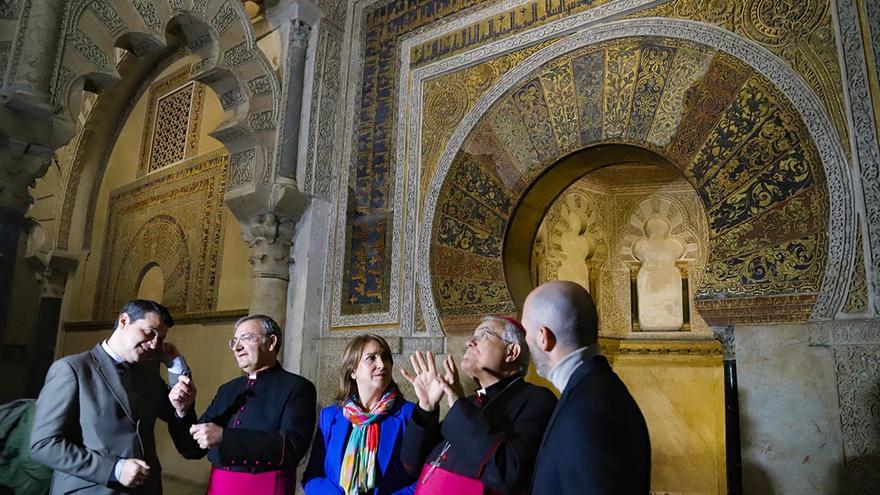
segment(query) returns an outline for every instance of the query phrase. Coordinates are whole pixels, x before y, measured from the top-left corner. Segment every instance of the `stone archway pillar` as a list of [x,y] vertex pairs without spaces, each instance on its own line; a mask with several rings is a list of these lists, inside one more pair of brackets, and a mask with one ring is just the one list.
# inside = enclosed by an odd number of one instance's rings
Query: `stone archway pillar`
[[53,252],[45,256],[30,255],[26,259],[35,271],[35,275],[40,284],[40,298],[35,329],[28,345],[25,366],[27,370],[27,377],[25,385],[25,396],[36,397],[41,389],[47,372],[55,357],[56,346],[61,315],[62,303],[69,275],[78,264],[78,258],[71,253],[61,252]]
[[57,113],[50,91],[61,23],[65,4],[64,0],[45,0],[24,3],[18,17],[17,31],[23,34],[15,40],[10,52],[13,56],[0,89],[0,187],[0,335],[5,331],[12,273],[16,259],[20,233],[28,224],[25,215],[33,200],[28,193],[28,188],[34,185],[35,179],[43,175],[50,162],[52,153],[74,135],[75,127],[63,112]]
[[[27,189],[33,185],[36,178],[43,175],[51,157],[51,151],[43,146],[26,143],[0,132],[0,336],[5,332],[7,324],[7,314],[11,291],[11,283],[18,252],[19,236],[31,223],[24,216],[32,201]],[[5,113],[0,107],[0,121],[4,118]],[[27,126],[27,122],[18,121]]]
[[287,291],[290,277],[289,273],[292,260],[290,254],[295,226],[294,219],[279,217],[272,213],[265,213],[258,216],[242,225],[242,236],[253,251],[249,259],[252,266],[253,291],[249,314],[263,314],[272,317],[283,329],[286,315]]

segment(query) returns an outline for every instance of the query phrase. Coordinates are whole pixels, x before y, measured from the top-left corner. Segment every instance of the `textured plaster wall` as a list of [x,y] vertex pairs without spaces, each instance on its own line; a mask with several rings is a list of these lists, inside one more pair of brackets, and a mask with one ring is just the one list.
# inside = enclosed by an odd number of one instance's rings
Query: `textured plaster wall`
[[[186,357],[193,371],[193,377],[197,387],[196,412],[198,416],[206,410],[219,386],[241,374],[226,343],[233,336],[232,326],[234,320],[224,322],[175,326],[169,334],[168,341],[176,345]],[[181,478],[201,483],[206,483],[210,472],[210,465],[206,459],[194,460],[184,460],[176,450],[163,423],[158,422],[156,426],[157,451],[165,473]]]
[[834,358],[829,347],[809,347],[807,326],[803,325],[736,327],[735,332],[737,366],[739,390],[744,492],[770,494],[821,493],[831,495],[845,492],[842,479],[844,462]]

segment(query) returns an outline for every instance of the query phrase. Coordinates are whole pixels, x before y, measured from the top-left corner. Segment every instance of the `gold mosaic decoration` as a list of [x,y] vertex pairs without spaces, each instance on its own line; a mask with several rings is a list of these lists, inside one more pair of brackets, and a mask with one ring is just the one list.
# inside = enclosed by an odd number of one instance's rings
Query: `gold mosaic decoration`
[[[512,305],[503,277],[497,276],[508,219],[527,185],[543,171],[574,150],[607,143],[631,144],[657,152],[676,166],[697,191],[707,213],[711,255],[696,297],[698,309],[713,307],[716,315],[728,308],[730,316],[740,322],[773,320],[772,313],[754,314],[754,320],[740,305],[714,305],[718,299],[740,299],[767,312],[780,311],[780,320],[806,319],[808,312],[787,313],[761,304],[762,298],[796,294],[806,296],[798,304],[809,305],[819,291],[826,258],[828,203],[824,172],[815,144],[795,108],[771,82],[731,56],[690,42],[649,37],[619,39],[579,49],[542,66],[499,99],[476,126],[453,161],[439,199],[433,239],[432,273],[442,273],[441,260],[468,259],[468,266],[484,275],[472,281],[436,276],[433,286],[442,320],[483,312],[509,310]],[[426,100],[434,91],[449,94],[467,86],[463,79],[447,76],[426,89]],[[431,154],[423,162],[423,179],[434,167]],[[454,107],[462,114],[468,105],[463,99]]]
[[759,0],[673,0],[656,7],[634,14],[629,17],[660,17],[689,19],[719,26],[757,43],[777,55],[802,77],[823,102],[838,133],[844,150],[849,153],[848,132],[842,98],[843,93],[832,18],[832,2],[828,0],[773,1]]
[[546,41],[498,57],[474,66],[426,81],[424,85],[425,98],[422,131],[420,198],[423,198],[440,157],[457,125],[483,94],[487,91],[506,73],[536,52],[552,43],[552,41]]
[[166,168],[113,191],[110,196],[108,226],[103,245],[99,283],[94,312],[95,320],[112,318],[123,304],[136,296],[141,278],[147,268],[157,264],[165,274],[163,302],[174,313],[188,313],[212,310],[216,304],[225,210],[223,199],[228,156],[224,148]]
[[137,176],[141,176],[182,160],[197,155],[204,102],[204,85],[195,81],[190,81],[190,66],[188,65],[153,83],[147,101],[147,109],[141,143],[141,150]]
[[450,57],[489,42],[498,40],[600,6],[609,2],[609,0],[536,0],[501,13],[413,47],[410,52],[413,66],[420,66]]

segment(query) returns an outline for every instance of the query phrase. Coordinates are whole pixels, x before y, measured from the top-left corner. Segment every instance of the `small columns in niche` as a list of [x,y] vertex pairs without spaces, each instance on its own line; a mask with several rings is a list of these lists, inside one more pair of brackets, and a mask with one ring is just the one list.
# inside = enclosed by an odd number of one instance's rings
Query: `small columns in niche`
[[629,262],[631,277],[630,290],[633,331],[671,331],[690,330],[690,301],[689,266],[696,258],[698,247],[695,236],[684,228],[682,214],[672,202],[664,198],[651,198],[638,204],[631,215],[621,247],[623,258]]

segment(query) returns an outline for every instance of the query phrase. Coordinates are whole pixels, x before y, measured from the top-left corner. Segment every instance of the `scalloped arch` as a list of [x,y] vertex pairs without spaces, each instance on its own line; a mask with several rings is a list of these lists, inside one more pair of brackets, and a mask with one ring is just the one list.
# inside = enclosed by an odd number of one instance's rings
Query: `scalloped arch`
[[[210,134],[230,150],[227,191],[247,191],[274,180],[277,166],[276,146],[280,132],[281,86],[269,62],[257,46],[254,32],[241,2],[233,0],[178,0],[142,1],[82,0],[66,4],[62,24],[62,45],[55,63],[55,76],[52,83],[53,97],[72,119],[78,115],[84,88],[99,92],[98,104],[89,116],[77,146],[60,216],[62,220],[56,243],[60,249],[78,249],[87,242],[88,223],[81,210],[92,201],[97,191],[85,185],[88,180],[102,176],[101,169],[106,166],[106,155],[98,151],[108,146],[115,135],[102,119],[124,112],[128,100],[144,89],[137,83],[152,73],[175,45],[169,35],[178,37],[187,51],[198,56],[200,60],[192,66],[191,78],[207,85],[218,95],[224,111],[223,120]],[[112,54],[117,46],[129,51],[126,78],[122,77],[114,64]],[[116,102],[102,102],[104,93]]]

